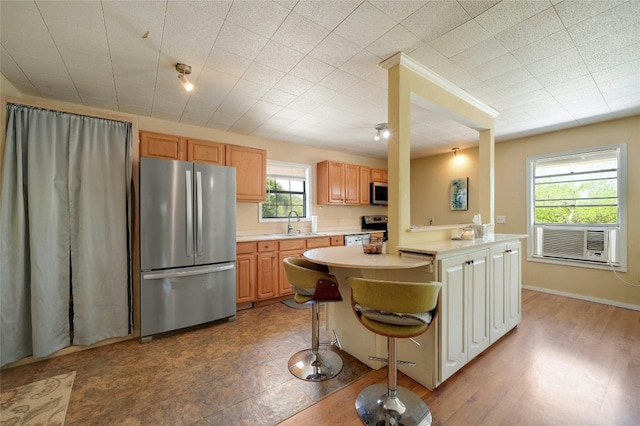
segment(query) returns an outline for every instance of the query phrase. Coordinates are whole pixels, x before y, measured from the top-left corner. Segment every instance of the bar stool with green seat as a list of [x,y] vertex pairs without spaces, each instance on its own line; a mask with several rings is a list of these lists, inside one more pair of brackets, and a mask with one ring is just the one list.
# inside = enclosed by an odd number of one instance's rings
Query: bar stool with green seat
[[414,337],[426,332],[434,321],[437,311],[438,296],[441,287],[441,283],[417,283],[377,280],[349,277],[348,281],[352,287],[351,305],[359,321],[372,332],[387,337],[388,359],[370,358],[387,363],[387,384],[378,384],[367,387],[357,396],[356,409],[362,421],[368,425],[431,425],[432,416],[428,406],[417,395],[405,388],[397,386],[397,363],[414,365],[416,364],[397,360],[397,339]]
[[[312,347],[298,352],[291,357],[288,364],[289,370],[294,376],[307,381],[323,381],[334,377],[343,369],[343,361],[339,355],[329,349],[320,349],[319,334],[319,303],[342,301],[336,277],[330,274],[326,266],[313,263],[303,258],[288,257],[283,260],[283,265],[288,280],[296,292],[294,299],[296,303],[312,303]],[[336,335],[336,344],[340,347],[339,342]],[[335,343],[330,341],[329,345]]]

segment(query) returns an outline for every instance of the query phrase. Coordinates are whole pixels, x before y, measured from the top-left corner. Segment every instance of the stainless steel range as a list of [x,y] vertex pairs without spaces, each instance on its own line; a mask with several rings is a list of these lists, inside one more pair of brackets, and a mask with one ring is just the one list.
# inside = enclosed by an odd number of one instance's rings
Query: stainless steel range
[[388,216],[384,215],[378,215],[374,216],[361,216],[361,229],[368,231],[375,230],[384,231],[384,241],[388,240],[387,239],[387,232]]

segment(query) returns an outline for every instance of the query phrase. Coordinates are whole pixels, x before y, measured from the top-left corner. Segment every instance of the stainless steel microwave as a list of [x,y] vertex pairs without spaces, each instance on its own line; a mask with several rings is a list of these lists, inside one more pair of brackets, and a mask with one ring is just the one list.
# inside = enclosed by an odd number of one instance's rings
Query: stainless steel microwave
[[370,205],[388,205],[388,186],[386,183],[374,182],[370,182]]

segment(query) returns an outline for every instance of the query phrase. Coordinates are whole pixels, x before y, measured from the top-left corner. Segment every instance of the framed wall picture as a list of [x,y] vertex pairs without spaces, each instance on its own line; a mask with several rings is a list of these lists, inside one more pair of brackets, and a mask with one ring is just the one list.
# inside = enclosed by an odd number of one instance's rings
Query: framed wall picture
[[468,177],[464,178],[459,178],[451,180],[450,189],[450,202],[451,210],[455,211],[459,211],[468,210]]

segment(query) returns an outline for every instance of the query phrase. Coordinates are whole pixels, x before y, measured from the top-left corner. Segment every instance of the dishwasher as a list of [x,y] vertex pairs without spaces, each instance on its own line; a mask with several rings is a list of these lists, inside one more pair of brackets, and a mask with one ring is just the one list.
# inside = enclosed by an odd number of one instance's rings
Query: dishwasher
[[370,238],[370,234],[368,233],[360,233],[356,234],[348,234],[344,236],[344,246],[362,245],[363,241],[366,242],[364,243],[369,242]]

